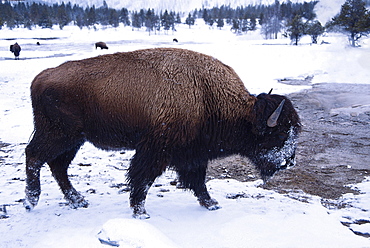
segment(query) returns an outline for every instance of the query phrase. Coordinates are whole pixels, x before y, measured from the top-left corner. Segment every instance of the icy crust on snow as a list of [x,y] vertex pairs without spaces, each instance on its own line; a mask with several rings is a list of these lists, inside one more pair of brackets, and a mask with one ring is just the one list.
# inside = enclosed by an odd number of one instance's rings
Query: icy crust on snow
[[338,209],[336,208],[330,211],[330,214],[338,217],[342,223],[349,227],[352,231],[363,236],[370,237],[370,207],[370,196],[369,198],[370,190],[370,177],[366,177],[368,178],[361,183],[353,185],[348,185],[360,192],[360,194],[356,194],[349,193],[344,195],[339,199],[331,203],[337,206],[342,206]]
[[[197,207],[181,206],[181,200],[175,196],[175,191],[170,191],[165,197],[170,203],[163,202],[164,205],[152,204],[152,218],[143,222],[127,219],[111,219],[104,224],[98,236],[101,240],[114,244],[125,245],[133,245],[128,247],[163,247],[161,246],[147,246],[145,238],[150,237],[151,243],[164,242],[163,246],[171,244],[175,247],[218,247],[349,247],[365,247],[370,243],[363,238],[359,237],[353,240],[351,231],[343,225],[338,224],[338,220],[328,213],[327,209],[320,205],[320,198],[307,196],[309,203],[301,202],[280,194],[257,187],[262,181],[243,183],[233,180],[213,180],[208,183],[211,192],[222,204],[223,208],[215,212],[209,212]],[[225,192],[229,194],[238,194],[244,196],[233,199],[227,198]]]
[[169,248],[179,247],[165,235],[155,227],[149,223],[141,220],[117,218],[109,220],[103,225],[102,229],[97,236],[102,244],[107,244],[112,246],[127,247],[137,247],[148,248],[152,247]]

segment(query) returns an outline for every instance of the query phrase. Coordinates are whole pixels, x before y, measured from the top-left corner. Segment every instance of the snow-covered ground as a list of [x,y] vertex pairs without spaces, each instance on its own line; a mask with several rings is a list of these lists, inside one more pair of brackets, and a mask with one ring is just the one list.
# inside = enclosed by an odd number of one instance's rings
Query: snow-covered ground
[[[128,201],[128,194],[125,190],[125,171],[133,152],[108,152],[99,150],[88,144],[84,145],[71,165],[69,172],[72,182],[91,204],[88,209],[71,209],[65,205],[60,191],[47,166],[42,169],[42,194],[38,206],[28,214],[19,201],[24,197],[25,178],[24,149],[33,130],[32,114],[28,89],[33,78],[44,69],[56,66],[68,60],[76,60],[103,54],[155,47],[174,47],[190,49],[214,56],[235,69],[251,93],[257,94],[274,88],[274,93],[285,94],[311,87],[307,85],[290,86],[278,83],[276,79],[314,77],[312,82],[353,83],[370,84],[370,39],[363,39],[361,48],[348,48],[346,37],[331,34],[321,38],[331,44],[319,45],[309,45],[310,39],[305,37],[299,46],[292,46],[289,39],[263,40],[257,32],[238,36],[229,31],[226,27],[222,30],[211,29],[200,22],[190,29],[185,25],[177,27],[177,31],[148,36],[146,31],[132,31],[130,27],[87,29],[82,30],[71,26],[63,29],[0,30],[0,141],[10,145],[0,149],[0,156],[5,158],[0,164],[0,206],[5,205],[7,211],[6,218],[0,219],[0,247],[106,247],[99,239],[124,247],[321,247],[370,247],[370,240],[356,235],[341,223],[350,220],[370,219],[370,179],[356,186],[363,194],[357,195],[347,194],[340,201],[348,207],[341,209],[328,209],[322,206],[319,197],[302,194],[291,197],[257,187],[261,181],[244,183],[233,180],[211,180],[208,185],[211,195],[219,201],[222,209],[215,211],[209,211],[201,207],[191,193],[169,185],[176,177],[175,173],[168,171],[156,181],[156,185],[150,189],[146,205],[151,218],[147,220],[132,219]],[[16,61],[8,49],[16,40],[22,47],[20,59]],[[370,224],[351,225],[352,230],[370,233]],[[105,41],[110,50],[96,50],[93,45],[96,41]],[[177,38],[180,42],[174,43],[172,38]],[[244,197],[231,197],[239,194]],[[38,40],[42,45],[36,46]]]

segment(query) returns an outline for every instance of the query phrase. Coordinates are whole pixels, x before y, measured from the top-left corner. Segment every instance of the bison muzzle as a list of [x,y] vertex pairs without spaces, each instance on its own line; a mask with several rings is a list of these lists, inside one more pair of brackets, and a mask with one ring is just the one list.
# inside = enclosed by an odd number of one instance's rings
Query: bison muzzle
[[285,96],[270,94],[251,95],[245,88],[243,83],[234,70],[213,57],[184,49],[158,48],[106,55],[77,61],[67,62],[55,68],[46,69],[34,78],[31,88],[31,95],[34,118],[34,133],[32,139],[26,148],[26,198],[24,204],[29,211],[37,204],[40,194],[40,170],[44,162],[48,164],[66,199],[72,208],[87,207],[88,203],[72,185],[68,178],[67,168],[81,146],[87,141],[102,149],[136,149],[127,173],[127,178],[130,188],[130,205],[133,210],[133,216],[139,218],[149,218],[144,206],[148,190],[153,183],[167,168],[171,168],[177,172],[179,182],[194,193],[200,204],[210,210],[219,209],[218,202],[210,197],[205,184],[206,170],[208,161],[217,158],[237,154],[251,158],[265,180],[280,169],[294,164],[296,141],[300,126],[299,118],[291,102]]

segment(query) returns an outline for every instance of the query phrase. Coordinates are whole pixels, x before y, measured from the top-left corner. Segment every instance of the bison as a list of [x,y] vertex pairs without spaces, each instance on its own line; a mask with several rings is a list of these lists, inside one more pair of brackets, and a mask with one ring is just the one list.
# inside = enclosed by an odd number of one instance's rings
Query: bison
[[102,49],[100,50],[104,49],[108,49],[108,48],[105,42],[96,42],[95,45],[96,50],[98,47]]
[[16,42],[15,44],[11,45],[10,46],[10,50],[13,54],[14,52],[15,59],[18,60],[19,60],[19,57],[21,49],[20,45]]
[[73,208],[89,206],[84,198],[71,184],[66,173],[70,163],[81,146],[87,141],[102,149],[136,149],[127,173],[127,178],[130,189],[130,204],[135,218],[149,218],[144,206],[148,190],[155,180],[159,176],[169,167],[178,173],[178,179],[182,186],[192,191],[201,205],[210,210],[219,209],[218,202],[210,197],[205,184],[206,169],[209,160],[234,154],[240,154],[252,160],[265,180],[274,174],[277,170],[293,165],[295,161],[296,140],[300,129],[300,120],[290,100],[284,96],[264,93],[257,96],[251,95],[233,69],[213,57],[188,50],[169,48],[155,48],[123,53],[117,53],[76,61],[69,61],[55,68],[46,69],[34,78],[31,87],[31,95],[34,120],[34,134],[26,149],[26,197],[24,204],[27,210],[34,208],[40,197],[40,170],[44,162],[48,164],[66,199]]

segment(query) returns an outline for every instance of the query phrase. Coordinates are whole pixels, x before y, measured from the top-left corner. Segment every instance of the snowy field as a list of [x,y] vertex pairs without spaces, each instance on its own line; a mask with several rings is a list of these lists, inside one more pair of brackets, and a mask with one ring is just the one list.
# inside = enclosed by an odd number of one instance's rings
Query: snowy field
[[[76,27],[28,30],[24,29],[0,30],[0,142],[10,144],[0,149],[0,156],[4,158],[0,163],[0,207],[6,206],[7,213],[0,212],[0,247],[107,247],[99,239],[124,247],[285,247],[370,247],[370,239],[355,235],[349,228],[340,223],[349,220],[370,219],[370,179],[352,187],[356,187],[363,193],[359,195],[347,194],[340,200],[347,208],[337,209],[328,209],[322,206],[319,197],[302,194],[291,197],[257,187],[262,181],[243,183],[233,180],[211,180],[207,185],[212,196],[218,200],[223,209],[215,211],[209,211],[199,206],[193,194],[169,185],[176,177],[175,173],[169,171],[159,178],[149,192],[145,206],[152,218],[145,220],[132,219],[128,201],[129,196],[125,189],[125,171],[134,152],[109,152],[98,150],[89,144],[84,145],[71,165],[69,172],[72,183],[85,195],[90,204],[88,209],[72,209],[66,206],[61,193],[47,166],[43,167],[41,174],[42,192],[38,206],[29,213],[25,211],[20,201],[24,196],[25,179],[24,150],[33,129],[29,89],[32,79],[44,69],[56,66],[66,61],[86,58],[109,53],[130,51],[144,48],[163,47],[174,47],[195,50],[215,57],[234,68],[252,94],[257,94],[274,89],[274,93],[285,94],[312,87],[311,85],[291,86],[278,83],[277,79],[314,77],[312,82],[370,84],[370,39],[363,39],[360,48],[347,47],[346,36],[329,34],[320,39],[331,44],[311,45],[309,37],[303,38],[299,46],[292,46],[289,39],[263,40],[257,32],[238,36],[229,31],[226,27],[222,30],[210,29],[201,21],[190,29],[185,25],[177,27],[177,31],[148,36],[146,31],[132,31],[130,27],[86,29],[81,30]],[[20,60],[15,60],[8,48],[17,41],[22,46]],[[370,223],[349,227],[364,233],[370,233]],[[95,49],[93,43],[103,40],[109,46],[109,50]],[[177,38],[180,42],[174,43],[172,38]],[[244,197],[229,197],[238,194]],[[38,40],[42,45],[36,46]]]

